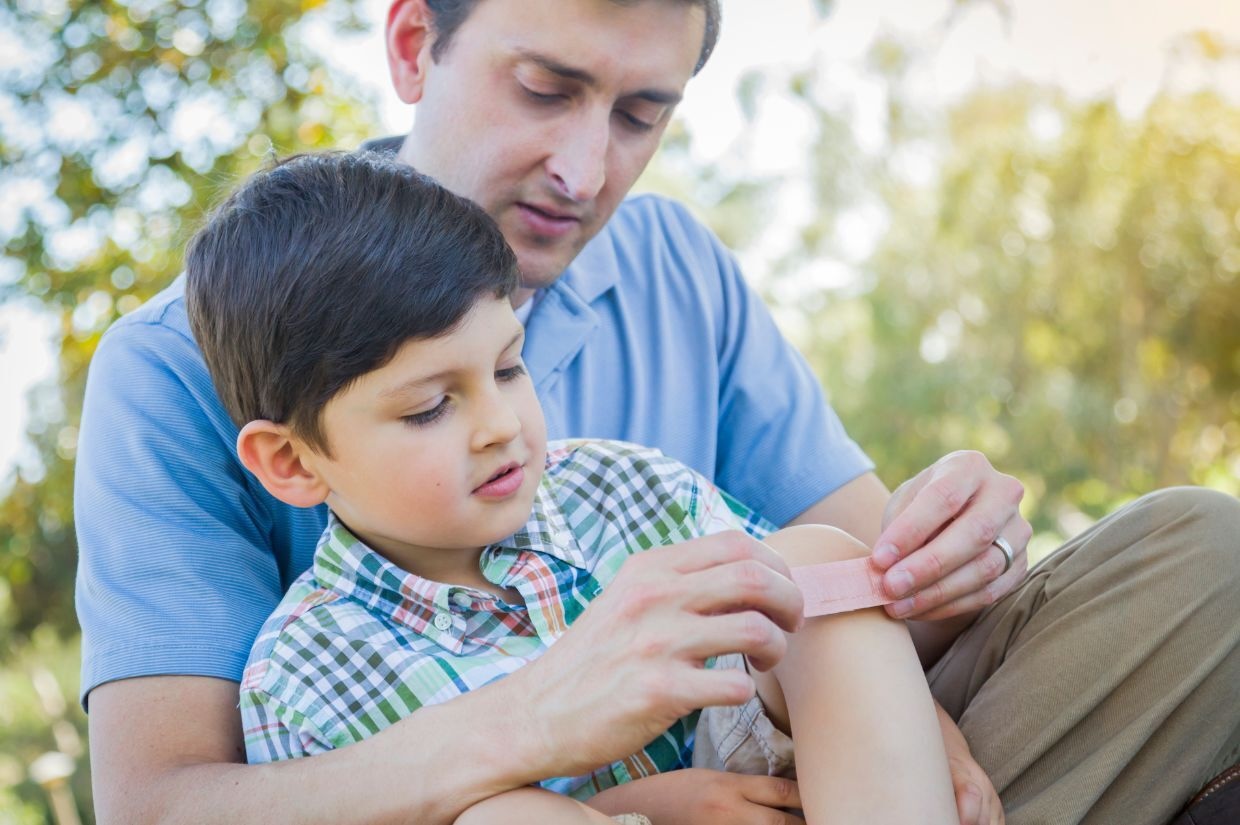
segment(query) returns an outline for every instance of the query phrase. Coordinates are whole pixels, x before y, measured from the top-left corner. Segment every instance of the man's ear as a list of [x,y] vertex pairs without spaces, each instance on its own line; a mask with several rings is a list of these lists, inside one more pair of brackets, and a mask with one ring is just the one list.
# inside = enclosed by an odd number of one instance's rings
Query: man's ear
[[313,507],[325,501],[330,491],[324,480],[315,470],[312,463],[305,460],[309,455],[309,448],[293,436],[287,427],[267,420],[256,420],[248,423],[241,430],[237,439],[237,453],[243,465],[257,477],[267,491],[282,502],[298,507]]
[[422,97],[427,68],[431,62],[431,47],[434,40],[432,24],[433,17],[424,0],[393,0],[388,13],[386,31],[386,44],[389,69],[393,87],[402,101],[409,104],[416,104]]

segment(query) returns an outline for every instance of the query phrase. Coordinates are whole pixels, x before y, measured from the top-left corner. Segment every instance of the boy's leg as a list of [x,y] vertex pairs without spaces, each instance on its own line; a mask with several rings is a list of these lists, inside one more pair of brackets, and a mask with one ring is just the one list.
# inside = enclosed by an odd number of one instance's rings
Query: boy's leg
[[980,616],[928,674],[933,692],[960,727],[1003,800],[1009,825],[1055,822],[1116,823],[1158,825],[1168,822],[1203,783],[1240,755],[1240,501],[1220,493],[1182,487],[1144,497],[1094,526],[1030,572],[1026,583]]
[[[957,823],[957,810],[942,737],[932,698],[906,627],[877,608],[809,619],[802,630],[789,636],[788,652],[772,674],[753,674],[769,716],[776,724],[791,725],[801,797],[808,823]],[[785,529],[765,539],[792,567],[869,555],[869,548],[852,537],[832,528],[814,525]]]

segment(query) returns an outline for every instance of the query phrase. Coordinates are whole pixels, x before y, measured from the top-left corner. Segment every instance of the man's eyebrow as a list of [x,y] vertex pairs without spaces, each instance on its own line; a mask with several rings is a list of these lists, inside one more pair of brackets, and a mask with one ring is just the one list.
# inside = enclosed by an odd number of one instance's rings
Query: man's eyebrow
[[[597,77],[582,69],[564,64],[546,55],[526,49],[517,49],[517,54],[522,60],[533,63],[543,69],[566,79],[577,81],[588,87],[594,87],[598,85]],[[655,88],[645,88],[624,96],[626,97],[637,98],[661,105],[674,106],[682,100],[683,95],[675,90]]]
[[[378,392],[379,398],[386,399],[398,398],[416,391],[425,386],[436,382],[452,374],[456,370],[445,370],[432,375],[413,378],[403,382],[398,385]],[[500,351],[506,352],[523,339],[525,334],[523,326]]]

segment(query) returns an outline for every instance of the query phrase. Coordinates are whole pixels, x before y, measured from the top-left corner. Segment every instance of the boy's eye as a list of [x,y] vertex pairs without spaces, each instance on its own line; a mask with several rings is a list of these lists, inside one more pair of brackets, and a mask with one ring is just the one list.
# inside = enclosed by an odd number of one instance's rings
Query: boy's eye
[[434,408],[423,412],[402,416],[402,420],[408,425],[420,427],[430,425],[443,416],[448,410],[448,400],[445,396]]
[[518,364],[511,367],[497,370],[495,374],[497,379],[502,382],[512,381],[526,374],[525,368],[523,364]]

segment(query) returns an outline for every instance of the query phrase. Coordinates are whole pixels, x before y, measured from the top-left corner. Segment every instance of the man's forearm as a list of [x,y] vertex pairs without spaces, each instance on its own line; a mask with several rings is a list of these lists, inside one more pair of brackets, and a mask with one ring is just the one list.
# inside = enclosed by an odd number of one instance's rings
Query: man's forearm
[[[554,772],[537,739],[512,710],[522,706],[501,682],[448,703],[423,709],[365,741],[319,756],[253,766],[237,763],[240,740],[234,700],[220,708],[220,698],[235,695],[235,684],[193,676],[127,680],[97,688],[91,695],[92,764],[95,768],[97,813],[99,823],[232,823],[250,821],[305,823],[450,823],[471,804],[538,779],[540,771]],[[181,710],[203,706],[205,700],[213,709],[191,722]],[[183,706],[177,695],[189,691],[195,699]],[[221,727],[238,732],[226,738],[213,733]]]

